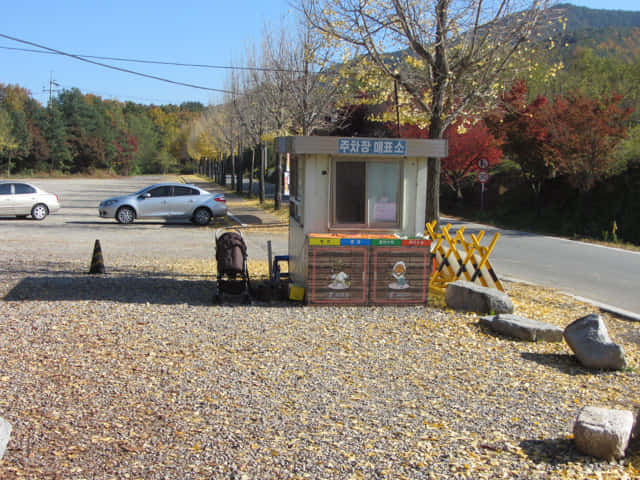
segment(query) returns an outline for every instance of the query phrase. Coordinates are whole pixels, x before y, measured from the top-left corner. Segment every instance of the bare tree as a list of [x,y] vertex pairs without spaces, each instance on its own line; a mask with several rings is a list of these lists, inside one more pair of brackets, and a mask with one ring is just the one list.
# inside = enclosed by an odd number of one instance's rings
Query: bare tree
[[292,119],[292,133],[305,136],[312,135],[318,131],[330,127],[334,127],[342,120],[339,115],[338,104],[342,101],[341,94],[344,90],[336,71],[332,57],[334,53],[333,49],[327,47],[327,43],[317,30],[312,29],[304,18],[297,17],[297,27],[288,41],[290,47],[285,58],[276,60],[284,61],[279,70],[279,75],[284,75],[289,90],[290,104],[290,112]]
[[[318,33],[302,18],[297,17],[292,28],[284,27],[278,31],[274,31],[265,26],[262,47],[263,65],[262,83],[257,87],[263,96],[263,104],[268,117],[269,129],[275,136],[288,134],[311,135],[337,121],[340,86],[336,76],[332,70],[331,51]],[[281,159],[276,157],[276,192],[275,197],[276,209],[280,208],[281,192]]]
[[[485,109],[495,102],[502,80],[514,73],[524,47],[531,38],[544,10],[551,0],[399,0],[300,0],[301,8],[311,25],[330,39],[339,41],[356,57],[360,55],[386,78],[398,84],[409,97],[417,117],[416,121],[429,126],[429,138],[436,139],[442,138],[446,128],[460,117]],[[440,159],[428,158],[426,221],[439,220]],[[408,49],[409,55],[392,55],[388,53]]]
[[264,158],[264,148],[260,148],[265,141],[264,137],[267,130],[267,120],[265,98],[260,88],[263,82],[264,72],[260,66],[262,63],[254,47],[247,50],[246,68],[239,72],[240,94],[234,103],[238,117],[245,131],[251,150],[249,189],[250,195],[253,191],[253,174],[255,166],[256,149],[260,154],[259,181],[259,199],[262,204],[265,198],[264,189],[264,169],[266,165],[266,158]]
[[202,144],[211,145],[210,150],[215,150],[218,154],[220,158],[218,170],[220,184],[226,185],[226,171],[224,166],[225,158],[231,158],[232,188],[236,188],[235,173],[235,155],[237,146],[239,133],[237,127],[237,118],[233,107],[233,103],[229,95],[224,103],[217,105],[209,106],[199,120],[194,129],[194,141],[198,141]]

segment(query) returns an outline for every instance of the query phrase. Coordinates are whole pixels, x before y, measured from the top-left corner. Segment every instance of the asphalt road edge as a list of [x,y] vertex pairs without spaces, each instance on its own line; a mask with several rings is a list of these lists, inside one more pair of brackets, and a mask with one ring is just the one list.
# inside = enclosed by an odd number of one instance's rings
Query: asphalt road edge
[[[608,304],[570,293],[562,290],[557,290],[562,294],[566,295],[575,299],[594,306],[601,310],[633,321],[640,322],[640,315],[630,311]],[[500,276],[501,280],[535,286],[547,287],[548,286],[543,285],[512,277],[504,276]],[[555,288],[553,287],[548,287],[549,288]]]

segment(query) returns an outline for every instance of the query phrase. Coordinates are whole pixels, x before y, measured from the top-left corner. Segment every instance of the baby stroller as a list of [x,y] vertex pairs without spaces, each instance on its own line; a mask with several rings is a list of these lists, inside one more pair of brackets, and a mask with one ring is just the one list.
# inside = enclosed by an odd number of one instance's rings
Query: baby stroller
[[214,299],[216,303],[222,303],[226,296],[231,296],[247,304],[251,303],[249,278],[247,266],[247,247],[241,231],[236,229],[218,229],[215,234],[217,270],[217,292]]

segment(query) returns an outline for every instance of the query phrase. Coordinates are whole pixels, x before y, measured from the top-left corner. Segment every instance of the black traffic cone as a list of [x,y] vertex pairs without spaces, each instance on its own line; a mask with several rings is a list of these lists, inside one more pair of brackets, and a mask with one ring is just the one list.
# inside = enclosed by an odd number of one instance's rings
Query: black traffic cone
[[92,257],[91,266],[89,272],[91,274],[104,274],[105,270],[102,252],[99,240],[96,240],[95,243]]

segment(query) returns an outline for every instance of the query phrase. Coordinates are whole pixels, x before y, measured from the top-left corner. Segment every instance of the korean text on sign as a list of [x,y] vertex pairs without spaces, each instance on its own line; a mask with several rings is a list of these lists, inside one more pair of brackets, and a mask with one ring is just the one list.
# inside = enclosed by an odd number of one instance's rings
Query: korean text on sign
[[342,138],[338,140],[338,152],[342,154],[361,154],[388,155],[405,156],[407,149],[407,140],[384,140],[368,139],[346,138]]

